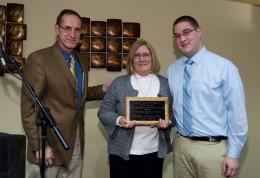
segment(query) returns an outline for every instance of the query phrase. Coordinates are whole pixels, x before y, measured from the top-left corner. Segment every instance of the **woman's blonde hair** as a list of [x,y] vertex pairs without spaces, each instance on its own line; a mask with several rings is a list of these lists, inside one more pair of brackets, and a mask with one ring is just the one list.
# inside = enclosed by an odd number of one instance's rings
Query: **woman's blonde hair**
[[151,57],[152,62],[151,69],[151,73],[157,74],[160,70],[160,66],[157,55],[154,49],[151,44],[147,41],[143,39],[139,39],[133,44],[128,54],[126,67],[127,73],[128,74],[130,75],[134,73],[135,71],[134,72],[133,62],[135,57],[136,51],[137,51],[139,47],[144,45],[149,49]]

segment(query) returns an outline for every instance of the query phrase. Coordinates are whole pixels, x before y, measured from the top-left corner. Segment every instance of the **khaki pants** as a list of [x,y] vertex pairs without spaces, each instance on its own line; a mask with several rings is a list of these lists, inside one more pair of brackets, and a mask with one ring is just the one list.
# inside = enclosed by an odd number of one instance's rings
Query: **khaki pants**
[[[67,164],[62,166],[54,166],[46,168],[45,169],[45,178],[81,178],[82,170],[82,160],[80,150],[79,130],[78,128],[77,131],[77,136],[74,149],[73,154],[71,161]],[[41,178],[39,165],[31,164],[29,166],[29,174],[28,178]]]
[[173,157],[174,169],[174,177],[177,178],[226,178],[222,173],[222,164],[225,155],[227,151],[227,140],[223,140],[219,142],[195,141],[188,138],[183,137],[176,133],[173,143],[173,151],[174,159]]

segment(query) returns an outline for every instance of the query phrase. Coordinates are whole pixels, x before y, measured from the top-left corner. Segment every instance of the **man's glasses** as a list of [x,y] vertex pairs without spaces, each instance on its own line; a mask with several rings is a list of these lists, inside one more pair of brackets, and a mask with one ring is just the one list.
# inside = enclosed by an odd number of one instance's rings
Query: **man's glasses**
[[70,33],[74,32],[76,35],[77,33],[77,35],[82,33],[82,29],[80,28],[73,28],[69,26],[63,26],[59,25],[59,27],[63,29],[65,33]]
[[142,53],[138,53],[133,56],[137,59],[145,58],[143,59],[145,59],[151,56],[150,53],[146,53],[140,54]]
[[174,34],[173,38],[177,40],[179,40],[181,37],[182,36],[186,37],[189,36],[192,31],[197,30],[197,28],[193,28],[195,29],[187,29],[182,32],[184,33],[178,34]]

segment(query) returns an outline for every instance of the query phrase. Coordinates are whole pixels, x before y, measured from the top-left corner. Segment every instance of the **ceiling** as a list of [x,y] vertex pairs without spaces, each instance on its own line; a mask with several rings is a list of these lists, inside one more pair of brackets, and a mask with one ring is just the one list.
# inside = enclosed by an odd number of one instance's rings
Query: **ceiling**
[[254,5],[260,5],[260,0],[232,0],[234,1],[241,2]]

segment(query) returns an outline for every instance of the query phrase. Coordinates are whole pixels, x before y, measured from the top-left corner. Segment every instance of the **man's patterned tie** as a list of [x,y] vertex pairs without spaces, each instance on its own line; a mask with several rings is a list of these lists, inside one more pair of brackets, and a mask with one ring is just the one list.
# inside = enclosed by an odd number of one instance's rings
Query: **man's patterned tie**
[[191,126],[192,122],[191,120],[192,118],[191,100],[191,88],[190,83],[192,72],[192,67],[193,61],[190,59],[188,59],[185,63],[184,74],[183,91],[183,132],[182,134],[186,136],[190,135],[190,134],[192,130]]
[[70,55],[69,60],[70,58],[71,63],[70,61],[70,70],[72,74],[74,81],[77,82],[76,74],[75,65],[75,60],[73,56],[74,55]]

